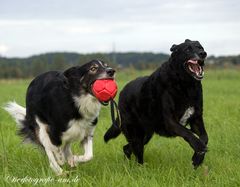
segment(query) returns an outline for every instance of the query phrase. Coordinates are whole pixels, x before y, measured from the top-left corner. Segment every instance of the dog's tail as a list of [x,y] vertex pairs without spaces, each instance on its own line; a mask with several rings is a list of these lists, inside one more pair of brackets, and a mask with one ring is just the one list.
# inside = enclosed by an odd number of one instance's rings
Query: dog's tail
[[25,120],[26,113],[26,109],[23,107],[19,105],[14,101],[15,102],[9,102],[3,107],[15,120],[17,124],[21,129],[24,125],[23,121]]
[[118,116],[117,119],[113,122],[112,126],[108,129],[104,136],[104,140],[106,143],[111,139],[116,138],[121,132],[120,125],[120,121]]
[[33,135],[33,131],[27,126],[26,125],[26,108],[23,107],[19,105],[14,101],[13,102],[9,102],[3,107],[15,120],[17,124],[18,130],[19,128],[18,135],[25,137],[24,138],[23,142],[25,143],[30,142],[34,142],[35,139]]

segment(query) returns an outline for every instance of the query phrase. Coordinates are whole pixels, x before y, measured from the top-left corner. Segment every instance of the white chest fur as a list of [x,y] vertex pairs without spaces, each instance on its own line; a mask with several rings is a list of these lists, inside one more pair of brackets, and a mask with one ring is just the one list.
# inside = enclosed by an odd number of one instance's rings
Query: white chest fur
[[83,115],[84,118],[88,120],[93,120],[97,117],[98,117],[101,107],[101,105],[97,99],[91,95],[90,94],[86,94],[88,95],[85,95],[78,97],[75,96],[74,99],[75,104],[78,109],[79,107],[79,111],[81,115]]
[[195,110],[194,111],[194,107],[191,107],[187,108],[187,109],[181,118],[179,122],[181,125],[186,125],[187,120],[193,115]]
[[77,140],[81,141],[82,140],[86,137],[88,136],[92,136],[95,128],[96,127],[92,125],[92,123],[98,116],[101,108],[101,104],[98,102],[96,98],[89,94],[78,97],[74,97],[74,100],[75,104],[79,110],[80,114],[82,115],[82,119],[77,120],[73,119],[74,120],[69,121],[67,131],[62,134],[62,141],[65,142],[71,142]]

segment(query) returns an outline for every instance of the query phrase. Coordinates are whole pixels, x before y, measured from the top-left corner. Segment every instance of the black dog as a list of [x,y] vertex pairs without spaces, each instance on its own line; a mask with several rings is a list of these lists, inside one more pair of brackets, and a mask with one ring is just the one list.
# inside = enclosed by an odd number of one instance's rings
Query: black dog
[[[20,133],[25,139],[38,144],[43,147],[49,159],[50,167],[58,174],[62,174],[62,168],[58,165],[63,165],[67,161],[71,167],[75,166],[78,162],[85,162],[92,159],[93,155],[92,144],[93,134],[97,121],[101,106],[100,102],[93,96],[91,89],[93,82],[99,79],[113,79],[114,73],[115,71],[104,63],[98,60],[94,60],[84,65],[70,68],[63,72],[51,71],[40,75],[31,82],[28,88],[26,98],[26,109],[20,106],[14,102],[10,102],[5,108],[15,119],[20,126]],[[85,153],[79,156],[72,154],[70,144],[77,139],[83,145]]]
[[[202,87],[201,83],[204,73],[203,68],[205,59],[207,55],[203,48],[198,41],[192,41],[187,39],[185,42],[171,47],[172,54],[167,63],[166,62],[152,74],[149,76],[137,78],[126,85],[120,94],[119,101],[119,108],[121,119],[121,125],[118,118],[104,136],[106,142],[110,139],[117,137],[122,131],[129,143],[122,148],[125,154],[129,159],[132,153],[137,157],[139,163],[143,164],[143,152],[144,146],[151,138],[154,132],[162,136],[171,137],[179,136],[184,138],[188,142],[195,152],[192,158],[193,164],[196,167],[202,163],[207,150],[208,136],[205,130],[204,124],[202,116],[203,110]],[[190,125],[190,129],[186,128],[187,123]]]

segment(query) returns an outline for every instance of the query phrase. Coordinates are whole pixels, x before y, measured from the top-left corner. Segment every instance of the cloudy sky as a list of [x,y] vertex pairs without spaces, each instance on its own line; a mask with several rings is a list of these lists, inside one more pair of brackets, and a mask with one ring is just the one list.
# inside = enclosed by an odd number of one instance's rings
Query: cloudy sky
[[114,49],[119,52],[132,51],[148,51],[169,53],[169,49],[172,44],[181,42],[187,38],[200,41],[205,48],[208,54],[219,55],[229,55],[240,54],[240,5],[239,0],[178,0],[174,1],[164,0],[20,0],[0,0],[0,55],[10,57],[25,57],[40,53],[61,51],[85,53],[94,52],[109,52]]

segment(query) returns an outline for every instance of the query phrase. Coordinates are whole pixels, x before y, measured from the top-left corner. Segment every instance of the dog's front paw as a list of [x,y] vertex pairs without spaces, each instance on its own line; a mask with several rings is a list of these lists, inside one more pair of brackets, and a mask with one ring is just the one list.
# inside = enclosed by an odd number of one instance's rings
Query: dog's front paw
[[198,153],[199,155],[203,154],[207,152],[207,146],[201,141],[196,141],[195,147],[194,151],[195,149],[195,153]]
[[201,151],[203,152],[195,152],[192,158],[192,163],[194,167],[194,169],[195,169],[199,168],[197,167],[201,165],[204,159],[206,151]]
[[59,176],[63,173],[63,169],[58,165],[54,164],[55,163],[50,162],[50,166],[53,170],[57,176]]
[[68,163],[70,166],[71,167],[76,167],[78,162],[77,159],[78,156],[74,155],[73,155],[69,158],[68,159]]
[[62,171],[62,172],[56,175],[56,176],[61,177],[68,177],[70,173],[69,171]]
[[92,156],[79,155],[81,156],[77,156],[76,159],[77,162],[86,162],[91,160],[92,158]]

